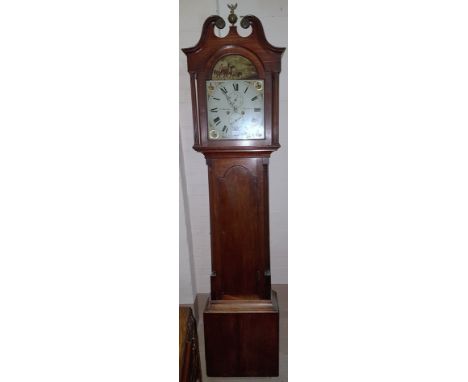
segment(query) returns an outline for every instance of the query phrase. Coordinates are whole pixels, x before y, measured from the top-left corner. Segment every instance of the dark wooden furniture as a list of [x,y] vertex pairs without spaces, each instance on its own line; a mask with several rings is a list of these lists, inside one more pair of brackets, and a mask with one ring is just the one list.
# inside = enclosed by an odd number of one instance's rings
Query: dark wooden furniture
[[200,359],[196,323],[191,308],[185,307],[179,307],[179,378],[180,382],[202,382],[201,374]]
[[[204,23],[200,40],[195,47],[183,49],[187,59],[191,82],[194,132],[194,149],[204,154],[208,167],[211,231],[211,256],[212,260],[211,295],[204,312],[204,323],[207,376],[277,376],[279,372],[279,312],[275,293],[271,291],[269,232],[268,166],[270,154],[279,148],[278,110],[279,102],[279,73],[281,69],[281,57],[285,49],[272,46],[266,39],[260,19],[250,15],[243,17],[240,24],[244,28],[252,27],[252,33],[247,37],[240,37],[234,24],[237,18],[231,9],[229,34],[221,39],[214,34],[214,27],[223,28],[226,24],[220,16],[211,16]],[[245,98],[253,85],[264,102],[259,106],[252,103],[258,96]],[[217,88],[209,88],[220,79],[226,81],[220,86],[224,93],[215,93]],[[236,130],[242,140],[223,132]],[[249,126],[255,126],[258,135],[250,135]],[[222,119],[216,117],[218,110]]]

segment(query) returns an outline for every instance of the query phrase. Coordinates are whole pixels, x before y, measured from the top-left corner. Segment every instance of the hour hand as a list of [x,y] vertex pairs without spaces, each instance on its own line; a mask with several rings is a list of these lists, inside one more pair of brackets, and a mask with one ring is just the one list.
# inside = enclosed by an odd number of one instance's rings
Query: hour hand
[[233,103],[230,96],[227,94],[225,94],[225,96],[230,106],[234,107]]

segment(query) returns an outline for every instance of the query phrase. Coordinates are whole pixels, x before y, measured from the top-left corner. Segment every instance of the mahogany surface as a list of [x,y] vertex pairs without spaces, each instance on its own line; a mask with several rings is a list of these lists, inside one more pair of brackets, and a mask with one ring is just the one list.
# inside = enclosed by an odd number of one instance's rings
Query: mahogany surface
[[225,301],[208,301],[204,314],[205,336],[205,348],[207,368],[207,375],[211,377],[226,377],[230,376],[247,377],[271,377],[279,375],[279,312],[277,302],[276,293],[272,291],[272,300],[242,300],[237,304],[232,304]]
[[[279,148],[279,75],[281,68],[281,57],[285,48],[274,47],[267,41],[260,20],[252,15],[243,17],[253,32],[247,37],[240,37],[235,26],[231,26],[226,37],[220,38],[215,35],[214,28],[225,23],[220,16],[211,16],[204,23],[200,40],[194,47],[182,49],[187,56],[188,70],[190,74],[194,131],[194,149],[205,154],[208,170],[211,232],[211,255],[212,263],[211,286],[211,297],[204,312],[205,340],[207,371],[209,376],[277,376],[279,360],[279,313],[275,294],[271,290],[269,231],[268,165],[270,154]],[[221,58],[230,54],[243,55],[254,64],[259,79],[264,80],[264,113],[265,139],[247,140],[209,140],[208,135],[206,81],[212,79],[214,66]]]
[[[222,149],[227,150],[250,150],[260,149],[273,151],[279,148],[278,119],[279,97],[278,99],[279,73],[281,69],[281,57],[285,49],[272,46],[266,39],[262,24],[257,17],[248,14],[245,18],[252,28],[252,32],[247,38],[239,35],[235,26],[229,27],[229,33],[223,38],[216,36],[214,32],[215,24],[223,19],[218,16],[211,16],[204,23],[200,40],[194,47],[182,49],[187,56],[188,69],[191,78],[192,100],[194,120],[194,149],[203,152]],[[208,132],[206,90],[205,83],[212,78],[212,71],[217,61],[228,54],[239,54],[248,58],[255,66],[260,79],[264,79],[265,123],[265,140],[223,140],[214,141],[208,139]]]
[[213,300],[227,298],[226,296],[244,296],[248,295],[255,299],[270,299],[271,282],[270,278],[269,249],[268,204],[268,159],[255,157],[241,158],[225,157],[214,159],[208,159],[211,220],[212,267],[213,273],[211,277],[211,296]]

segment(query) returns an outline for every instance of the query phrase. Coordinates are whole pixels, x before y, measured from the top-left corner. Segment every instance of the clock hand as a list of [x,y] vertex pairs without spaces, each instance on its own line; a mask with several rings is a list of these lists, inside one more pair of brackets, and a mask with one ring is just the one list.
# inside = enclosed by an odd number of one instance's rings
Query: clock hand
[[234,102],[233,102],[231,97],[227,94],[229,93],[225,93],[225,96],[229,104],[234,110],[236,112],[237,112],[237,108],[234,104]]
[[229,104],[232,105],[232,102],[230,96],[229,97],[228,93],[225,93],[223,92]]

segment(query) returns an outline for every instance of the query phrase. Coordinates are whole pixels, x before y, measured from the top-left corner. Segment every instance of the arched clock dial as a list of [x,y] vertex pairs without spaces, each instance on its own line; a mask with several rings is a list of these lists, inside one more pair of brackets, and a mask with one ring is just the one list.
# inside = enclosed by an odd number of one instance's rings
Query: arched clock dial
[[206,82],[207,91],[208,138],[212,140],[235,139],[240,140],[265,139],[264,118],[264,85],[263,80],[227,80],[217,81],[212,80]]

